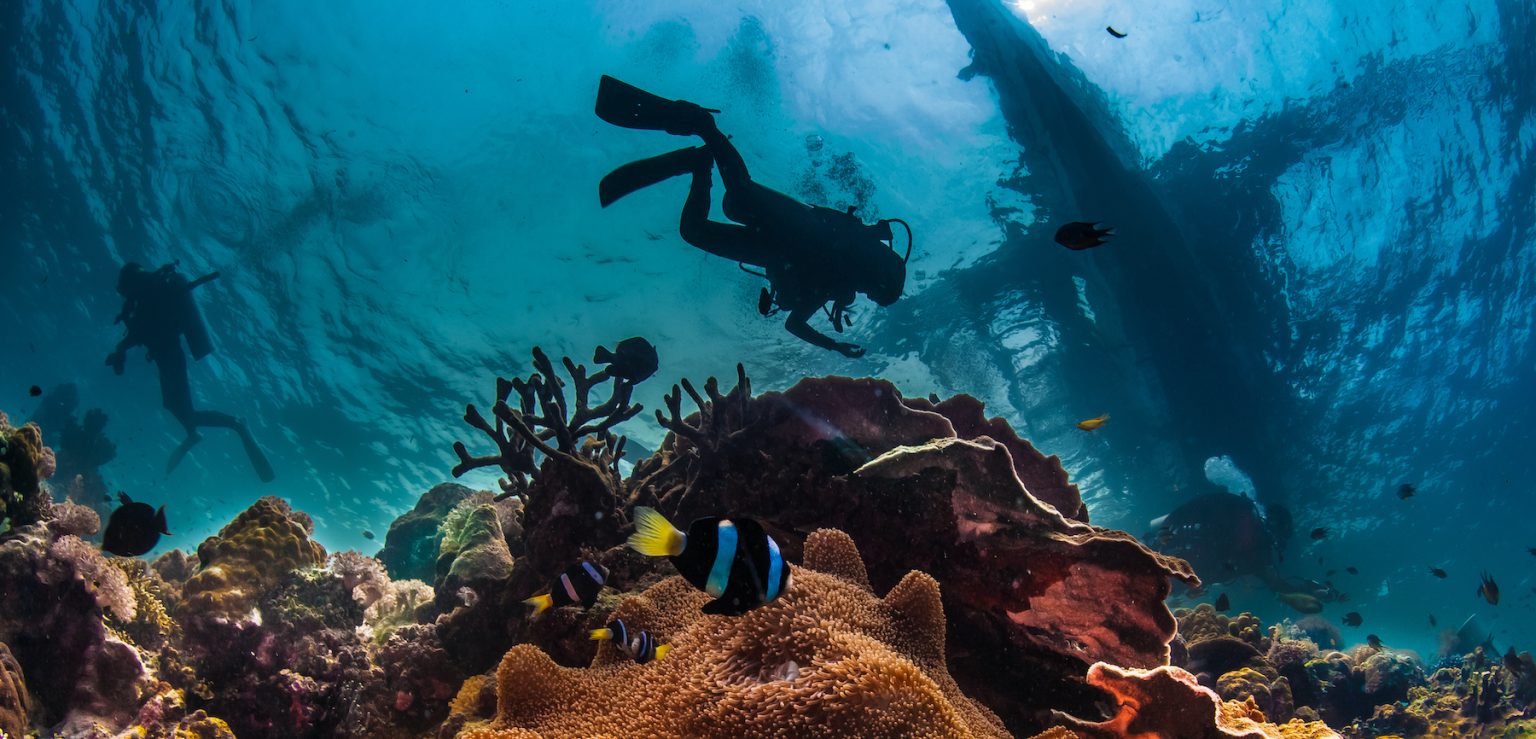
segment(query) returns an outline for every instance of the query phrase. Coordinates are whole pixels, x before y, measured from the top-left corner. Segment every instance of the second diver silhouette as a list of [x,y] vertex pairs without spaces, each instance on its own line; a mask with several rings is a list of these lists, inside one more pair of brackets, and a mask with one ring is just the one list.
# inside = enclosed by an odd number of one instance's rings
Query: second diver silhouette
[[175,261],[152,272],[130,261],[120,271],[117,288],[125,303],[116,321],[125,324],[126,334],[105,362],[118,374],[123,374],[127,349],[144,345],[148,360],[155,364],[158,370],[163,405],[186,430],[186,440],[170,455],[165,472],[169,475],[202,438],[197,429],[201,427],[224,427],[236,431],[257,475],[265,483],[276,478],[273,469],[243,420],[223,412],[194,409],[189,382],[187,357],[182,342],[184,336],[195,361],[212,353],[212,344],[192,294],[195,288],[218,277],[217,272],[189,281],[177,271]]
[[[806,342],[856,358],[866,351],[856,344],[836,340],[810,327],[809,319],[824,308],[834,330],[840,334],[851,322],[851,306],[859,292],[885,307],[902,297],[912,242],[910,226],[899,219],[886,219],[868,225],[852,213],[807,204],[753,181],[740,154],[715,124],[712,110],[687,101],[665,99],[608,76],[602,76],[595,111],[605,121],[622,127],[701,137],[705,145],[685,148],[623,165],[606,176],[600,184],[600,200],[604,207],[632,192],[681,174],[692,174],[692,183],[680,218],[680,235],[689,244],[715,255],[761,270],[771,284],[760,293],[758,309],[764,317],[787,311],[785,329]],[[718,167],[725,187],[721,209],[734,224],[709,220],[713,168]],[[894,250],[891,223],[899,223],[908,231],[905,257]]]

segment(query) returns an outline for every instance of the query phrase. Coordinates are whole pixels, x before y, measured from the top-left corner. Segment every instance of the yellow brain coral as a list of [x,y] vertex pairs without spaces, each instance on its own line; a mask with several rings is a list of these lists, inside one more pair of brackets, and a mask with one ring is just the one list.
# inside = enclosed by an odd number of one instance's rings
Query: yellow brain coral
[[283,576],[299,568],[324,563],[326,555],[324,548],[308,539],[312,524],[304,514],[295,512],[282,499],[269,496],[258,500],[223,528],[218,535],[205,540],[198,548],[199,569],[185,584],[178,611],[189,617],[229,622],[245,619],[254,607],[261,594],[278,584]]
[[459,739],[501,739],[568,736],[901,737],[1008,737],[997,716],[962,695],[944,665],[944,621],[938,583],[926,574],[911,572],[882,599],[869,591],[864,566],[851,539],[840,531],[820,530],[805,542],[805,567],[794,568],[791,590],[774,602],[739,617],[705,616],[698,608],[710,598],[675,576],[624,602],[613,612],[634,630],[647,629],[674,648],[663,660],[639,666],[605,642],[589,669],[562,668],[536,647],[521,644],[506,653],[499,668],[497,717],[488,725],[470,726]]

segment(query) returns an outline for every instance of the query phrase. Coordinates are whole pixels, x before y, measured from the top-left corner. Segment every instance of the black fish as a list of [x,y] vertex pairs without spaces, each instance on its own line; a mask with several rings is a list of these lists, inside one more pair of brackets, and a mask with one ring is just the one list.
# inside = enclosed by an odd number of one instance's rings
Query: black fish
[[133,502],[124,492],[119,491],[118,496],[122,505],[111,514],[103,536],[102,550],[123,557],[133,557],[141,555],[153,549],[162,535],[171,535],[167,528],[164,505],[157,510],[147,504]]
[[1054,240],[1059,244],[1071,250],[1084,250],[1107,243],[1104,238],[1112,236],[1113,227],[1102,229],[1095,228],[1098,222],[1071,222],[1060,227],[1055,234]]
[[1359,573],[1358,569],[1353,566],[1346,567],[1346,572],[1352,575],[1358,575]]
[[1429,569],[1429,573],[1437,578],[1444,579],[1448,577],[1447,573],[1443,569],[1432,567]]
[[1530,547],[1526,550],[1533,556],[1536,556],[1536,547]]
[[1503,657],[1503,663],[1506,670],[1513,675],[1520,675],[1523,671],[1523,665],[1520,659],[1517,655],[1512,645],[1507,648],[1507,650]]
[[365,539],[372,540],[375,538],[375,534],[370,530],[363,530],[362,535]]
[[1499,587],[1492,577],[1485,570],[1481,575],[1481,583],[1477,591],[1477,595],[1483,598],[1491,605],[1498,605],[1499,601]]
[[1346,626],[1355,627],[1360,626],[1363,622],[1362,616],[1357,612],[1349,612],[1342,617],[1342,621]]
[[1310,538],[1313,540],[1321,540],[1325,538],[1329,535],[1329,529],[1325,527],[1319,527],[1314,529],[1310,533]]
[[1226,593],[1221,593],[1214,603],[1214,607],[1217,612],[1224,612],[1230,609],[1230,602]]
[[671,647],[665,644],[656,644],[654,637],[647,631],[642,631],[632,637],[626,624],[620,619],[614,619],[604,628],[590,631],[590,639],[612,641],[618,650],[626,654],[640,664],[664,658]]
[[529,616],[534,619],[551,607],[558,607],[578,603],[584,608],[590,608],[595,602],[610,572],[605,567],[583,561],[570,567],[551,583],[549,592],[526,599],[524,603],[535,608]]
[[1437,621],[1433,614],[1430,614],[1428,617],[1429,624],[1432,628],[1437,626]]
[[1382,641],[1376,634],[1368,634],[1366,639],[1368,644],[1373,648],[1380,649],[1382,648]]
[[41,387],[37,385],[34,385],[29,388],[29,395],[32,397],[37,397],[41,396],[43,392]]
[[1408,483],[1404,483],[1399,486],[1397,493],[1398,497],[1405,500],[1415,495],[1416,489],[1414,485]]
[[1127,37],[1128,34],[1120,32],[1115,29],[1111,26],[1106,26],[1106,31],[1112,36],[1118,39]]
[[605,371],[608,375],[634,383],[638,383],[652,376],[658,368],[658,357],[655,347],[646,339],[639,337],[630,337],[618,343],[612,351],[600,346],[595,350],[593,362],[608,365]]
[[685,580],[715,598],[700,609],[707,614],[740,615],[775,599],[788,590],[791,584],[790,569],[782,557],[778,544],[756,520],[707,517],[692,521],[686,534],[676,529],[658,512],[648,507],[636,507],[635,512],[636,531],[628,539],[631,548],[649,556],[667,556]]

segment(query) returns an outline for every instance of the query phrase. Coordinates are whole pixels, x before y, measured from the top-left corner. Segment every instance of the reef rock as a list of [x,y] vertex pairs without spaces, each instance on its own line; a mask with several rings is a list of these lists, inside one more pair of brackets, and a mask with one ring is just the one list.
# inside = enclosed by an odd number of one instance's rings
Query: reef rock
[[1132,737],[1231,738],[1235,739],[1316,738],[1341,736],[1322,723],[1293,721],[1279,725],[1266,723],[1264,715],[1251,700],[1223,702],[1216,693],[1199,685],[1192,674],[1177,667],[1165,666],[1149,670],[1125,669],[1098,662],[1088,672],[1088,683],[1103,689],[1114,697],[1116,714],[1105,721],[1089,721],[1058,713],[1058,718],[1070,733],[1053,735],[1065,739],[1069,736],[1085,739],[1124,739]]
[[35,424],[29,423],[19,427],[12,427],[6,414],[0,411],[0,525],[8,522],[13,529],[39,522],[45,518],[50,509],[51,501],[41,482],[51,476],[57,464],[52,451],[43,445],[41,429]]
[[308,516],[294,511],[285,500],[269,496],[260,499],[197,548],[199,568],[185,583],[177,614],[190,633],[217,626],[237,626],[259,619],[254,609],[262,595],[280,584],[285,575],[303,567],[318,566],[326,561],[325,549],[309,539],[313,525]]
[[[518,644],[505,655],[498,670],[496,718],[488,724],[472,724],[458,735],[463,739],[553,736],[887,736],[1000,737],[1009,735],[994,714],[964,696],[945,669],[945,621],[938,583],[920,571],[907,574],[881,599],[867,588],[863,563],[847,534],[820,530],[807,538],[805,567],[794,567],[792,588],[779,599],[739,617],[706,616],[698,608],[710,598],[675,575],[623,602],[614,613],[634,629],[646,629],[673,648],[664,659],[640,666],[605,642],[589,668],[562,668],[536,647]],[[477,703],[471,694],[460,706]]]
[[385,538],[385,547],[376,555],[393,579],[412,579],[430,582],[434,579],[436,565],[442,540],[441,525],[446,516],[457,506],[477,491],[456,483],[443,483],[433,487],[421,496],[413,509],[397,518],[390,526]]
[[1172,578],[1199,583],[1186,562],[1150,551],[1129,534],[1086,524],[1078,491],[1068,483],[1057,459],[1040,455],[998,419],[987,420],[975,399],[951,399],[940,404],[904,400],[894,386],[879,379],[807,378],[786,391],[745,398],[740,389],[699,402],[700,412],[681,419],[671,395],[672,418],[659,419],[671,432],[658,455],[636,469],[636,476],[649,475],[661,508],[679,523],[720,512],[763,520],[793,558],[798,532],[825,526],[844,530],[860,542],[874,587],[889,587],[911,569],[927,572],[943,582],[951,652],[950,669],[967,693],[991,706],[1018,731],[1039,725],[1032,717],[1052,706],[1090,710],[1100,693],[1082,683],[1087,667],[1098,660],[1138,668],[1166,664],[1176,622],[1164,603]]
[[30,700],[21,666],[4,643],[0,641],[0,736],[21,737],[25,735],[29,722]]

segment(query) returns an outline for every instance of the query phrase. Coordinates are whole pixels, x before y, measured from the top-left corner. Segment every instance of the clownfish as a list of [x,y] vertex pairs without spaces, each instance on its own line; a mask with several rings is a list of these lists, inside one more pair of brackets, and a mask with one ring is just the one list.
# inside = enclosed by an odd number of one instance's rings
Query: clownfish
[[614,619],[604,628],[592,630],[589,637],[594,640],[608,640],[613,642],[617,649],[631,657],[639,665],[664,658],[671,648],[669,644],[657,644],[654,637],[647,631],[643,630],[631,637],[629,629],[621,619]]
[[605,567],[583,561],[570,567],[552,582],[548,592],[523,600],[525,604],[534,607],[530,617],[535,618],[550,608],[579,603],[584,609],[592,606],[604,585],[609,573]]
[[703,517],[692,522],[686,534],[673,526],[662,514],[648,507],[636,507],[635,512],[636,531],[627,540],[631,548],[648,556],[667,556],[685,580],[715,598],[700,609],[707,614],[739,615],[776,599],[790,588],[791,573],[776,542],[756,520],[741,518]]

